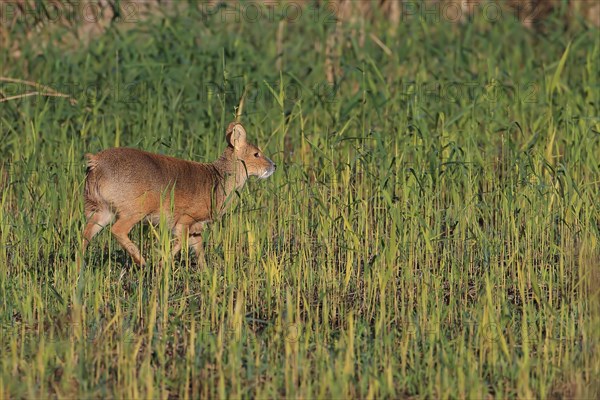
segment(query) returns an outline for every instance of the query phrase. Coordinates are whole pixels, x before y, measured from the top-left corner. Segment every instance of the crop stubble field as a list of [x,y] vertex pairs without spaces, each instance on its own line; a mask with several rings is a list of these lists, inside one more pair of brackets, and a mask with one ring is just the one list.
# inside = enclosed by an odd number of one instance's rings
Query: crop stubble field
[[[600,372],[599,341],[600,83],[598,30],[578,21],[566,24],[559,17],[549,17],[539,31],[525,28],[513,18],[475,18],[464,25],[414,16],[402,20],[393,33],[381,14],[361,25],[341,24],[335,55],[340,68],[334,85],[327,81],[325,45],[336,26],[327,14],[305,13],[282,24],[276,13],[256,19],[190,8],[120,24],[82,46],[31,40],[16,58],[3,48],[0,76],[39,82],[73,98],[32,96],[0,103],[0,397],[166,398],[171,397],[285,397],[597,398]],[[138,225],[131,233],[150,265],[137,269],[106,229],[93,240],[81,271],[73,261],[82,244],[84,154],[115,146],[128,146],[198,161],[213,161],[225,147],[224,131],[245,92],[242,120],[250,136],[280,167],[269,180],[250,180],[226,215],[204,232],[209,268],[199,270],[191,253],[169,259],[170,237],[165,226]],[[0,82],[1,99],[26,93],[31,87],[21,82]]]

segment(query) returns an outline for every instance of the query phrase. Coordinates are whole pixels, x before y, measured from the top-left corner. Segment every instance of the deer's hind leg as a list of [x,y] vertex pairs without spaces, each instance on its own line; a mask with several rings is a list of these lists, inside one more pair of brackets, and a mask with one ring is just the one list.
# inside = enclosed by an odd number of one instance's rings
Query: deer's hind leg
[[86,214],[88,220],[85,228],[83,234],[83,246],[82,253],[84,254],[87,247],[91,241],[93,237],[97,234],[107,225],[113,220],[114,214],[110,210],[106,209],[101,209],[97,210],[89,210]]
[[146,216],[137,212],[133,214],[125,215],[119,215],[117,220],[113,225],[111,231],[119,243],[131,256],[138,265],[144,266],[146,263],[137,246],[129,239],[128,235],[134,225],[141,221]]
[[83,232],[83,250],[85,253],[85,250],[92,240],[92,238],[98,234],[103,228],[111,222],[114,216],[109,210],[105,209],[104,210],[94,211],[89,215],[87,223]]
[[86,250],[93,237],[97,234],[114,219],[114,214],[108,209],[96,209],[86,206],[86,212],[87,222],[83,234],[83,245],[81,250],[81,254],[76,254],[76,260],[77,268],[80,269],[82,265]]

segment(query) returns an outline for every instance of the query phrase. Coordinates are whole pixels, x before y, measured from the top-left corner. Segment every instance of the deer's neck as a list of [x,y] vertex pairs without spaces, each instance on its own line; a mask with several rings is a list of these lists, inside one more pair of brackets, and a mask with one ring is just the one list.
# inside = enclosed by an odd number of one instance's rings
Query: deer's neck
[[228,147],[220,157],[213,164],[218,174],[218,185],[217,189],[218,193],[218,198],[220,198],[221,208],[225,207],[229,199],[234,192],[241,189],[244,185],[248,177],[242,162],[237,159],[232,148]]

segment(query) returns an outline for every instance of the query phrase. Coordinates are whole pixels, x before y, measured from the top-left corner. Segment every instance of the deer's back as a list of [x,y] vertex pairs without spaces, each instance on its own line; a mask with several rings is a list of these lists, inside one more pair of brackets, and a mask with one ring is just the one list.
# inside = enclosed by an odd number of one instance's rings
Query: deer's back
[[195,219],[209,219],[211,210],[211,202],[214,196],[214,189],[218,185],[219,175],[213,164],[199,163],[151,153],[140,150],[127,148],[116,148],[103,151],[95,155],[88,155],[88,173],[86,181],[86,199],[104,203],[117,213],[136,212],[148,215],[156,214],[161,210],[175,210],[174,214],[189,215]]

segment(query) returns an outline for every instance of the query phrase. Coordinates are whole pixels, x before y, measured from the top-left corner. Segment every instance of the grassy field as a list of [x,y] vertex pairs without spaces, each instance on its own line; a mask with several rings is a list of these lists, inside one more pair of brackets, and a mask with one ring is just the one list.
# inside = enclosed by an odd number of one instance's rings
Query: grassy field
[[[335,87],[326,82],[325,43],[336,27],[327,14],[306,13],[282,25],[276,17],[205,15],[191,8],[176,14],[120,23],[83,47],[63,42],[56,26],[56,40],[40,51],[42,38],[28,42],[17,59],[1,48],[1,76],[38,82],[74,98],[36,96],[0,102],[0,398],[195,398],[199,397],[384,398],[597,398],[600,393],[599,315],[600,259],[600,48],[598,30],[549,18],[539,32],[523,28],[514,18],[477,18],[465,25],[408,17],[393,32],[380,16],[364,30],[342,24],[335,56],[340,68]],[[199,269],[192,254],[170,260],[168,228],[140,225],[131,234],[150,264],[137,269],[106,229],[92,241],[84,269],[78,270],[74,261],[82,243],[84,154],[115,146],[128,146],[199,161],[213,161],[226,146],[223,134],[245,92],[242,120],[253,143],[257,143],[280,167],[269,180],[250,180],[225,217],[204,232],[208,269]],[[29,92],[25,83],[0,82],[1,99]],[[278,30],[283,40],[279,53],[276,42]]]

